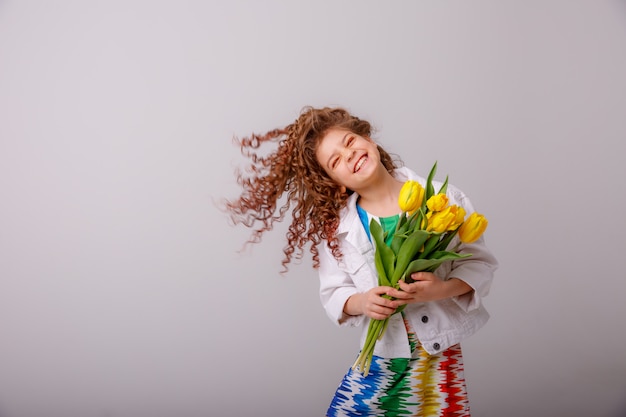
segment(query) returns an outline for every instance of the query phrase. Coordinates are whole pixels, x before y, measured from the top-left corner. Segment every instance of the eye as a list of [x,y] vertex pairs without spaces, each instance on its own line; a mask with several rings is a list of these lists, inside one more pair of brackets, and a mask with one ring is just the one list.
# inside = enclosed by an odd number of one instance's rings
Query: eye
[[354,136],[350,136],[347,140],[346,146],[351,146],[354,141],[355,141],[355,137]]
[[338,163],[339,159],[339,158],[334,158],[331,162],[331,168],[335,169]]

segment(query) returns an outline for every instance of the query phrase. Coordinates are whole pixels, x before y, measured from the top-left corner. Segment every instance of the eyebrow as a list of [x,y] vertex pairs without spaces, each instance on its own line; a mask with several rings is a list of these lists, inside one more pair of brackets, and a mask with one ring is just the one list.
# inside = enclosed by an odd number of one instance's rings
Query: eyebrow
[[[354,134],[353,133],[349,131],[342,137],[341,141],[341,145],[344,146],[345,146],[345,144],[346,138],[352,134]],[[330,168],[332,168],[331,163],[331,161],[335,155],[334,152],[329,158],[327,162],[327,166]]]

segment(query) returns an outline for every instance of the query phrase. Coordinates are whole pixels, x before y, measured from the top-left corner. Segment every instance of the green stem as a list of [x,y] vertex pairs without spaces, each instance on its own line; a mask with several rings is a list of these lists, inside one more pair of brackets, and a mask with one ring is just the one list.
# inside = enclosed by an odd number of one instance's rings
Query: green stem
[[380,333],[377,338],[377,340],[381,340],[387,328],[389,321],[388,317],[387,319],[385,319],[381,329]]
[[366,376],[369,370],[373,356],[373,353],[376,341],[381,333],[381,331],[385,326],[388,319],[382,320],[376,320],[372,319],[369,324],[367,336],[362,351],[353,365],[352,369],[361,371]]

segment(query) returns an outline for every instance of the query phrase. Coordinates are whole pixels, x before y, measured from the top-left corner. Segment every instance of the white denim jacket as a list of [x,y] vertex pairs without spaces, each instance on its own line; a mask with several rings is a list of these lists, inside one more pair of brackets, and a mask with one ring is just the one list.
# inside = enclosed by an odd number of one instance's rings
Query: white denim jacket
[[[410,304],[403,310],[424,349],[431,354],[443,351],[473,334],[487,322],[489,315],[481,301],[488,293],[498,262],[485,245],[482,237],[473,243],[461,246],[460,252],[473,254],[469,258],[445,262],[434,273],[443,279],[455,277],[463,280],[473,288],[472,292],[461,296],[435,301]],[[324,241],[319,245],[320,259],[319,275],[320,281],[320,298],[323,306],[331,320],[340,326],[362,326],[361,348],[365,340],[369,320],[365,315],[349,316],[343,312],[344,305],[352,294],[365,292],[378,285],[374,259],[374,249],[357,213],[356,202],[358,197],[355,193],[350,196],[346,206],[341,213],[337,234],[343,256],[341,262],[337,262]],[[411,354],[406,329],[400,314],[393,314],[390,319],[385,335],[376,344],[374,354],[386,358],[409,358]],[[446,191],[450,203],[462,206],[469,216],[474,210],[469,200],[461,190],[449,184]],[[395,171],[395,177],[403,182],[409,179],[419,181],[424,187],[426,181],[407,168],[402,167]],[[433,182],[436,191],[440,188],[442,183]],[[455,245],[458,240],[456,236],[451,245]]]

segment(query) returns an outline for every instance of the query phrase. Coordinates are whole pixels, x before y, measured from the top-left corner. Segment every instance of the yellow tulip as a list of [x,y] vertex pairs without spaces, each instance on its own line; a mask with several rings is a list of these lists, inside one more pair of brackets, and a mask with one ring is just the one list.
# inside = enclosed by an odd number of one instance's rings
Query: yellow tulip
[[488,223],[487,219],[481,214],[474,212],[468,218],[461,226],[459,229],[459,236],[460,240],[464,243],[471,243],[477,240],[483,234],[487,227]]
[[428,208],[431,212],[437,212],[441,211],[447,207],[449,201],[447,196],[444,194],[436,194],[429,198],[426,204]]
[[465,209],[462,207],[454,205],[455,206],[451,206],[451,210],[455,213],[455,218],[453,222],[448,230],[455,230],[463,223],[466,213]]
[[457,216],[458,206],[448,206],[442,210],[433,212],[433,211],[427,213],[428,224],[427,227],[427,231],[430,231],[438,233],[443,233],[450,230],[454,230],[459,225],[456,224]]
[[416,181],[408,180],[403,185],[400,192],[398,202],[400,209],[405,212],[411,213],[418,209],[421,205],[424,197],[425,191],[421,184]]

